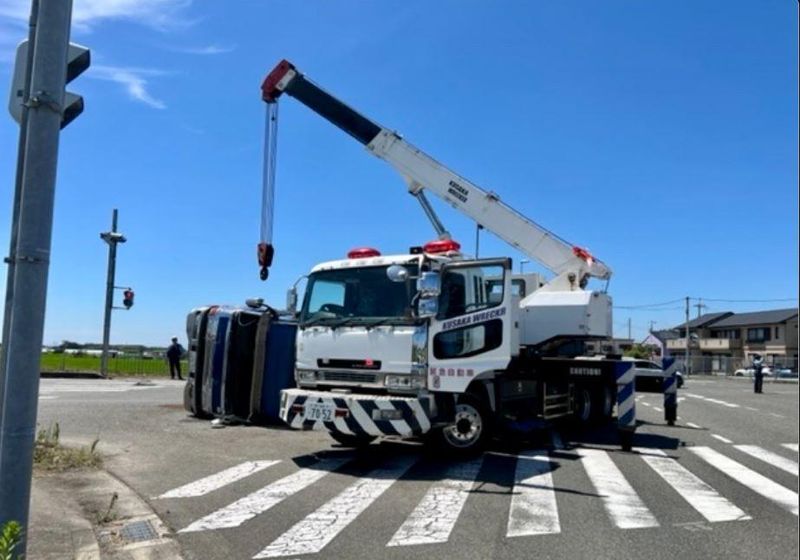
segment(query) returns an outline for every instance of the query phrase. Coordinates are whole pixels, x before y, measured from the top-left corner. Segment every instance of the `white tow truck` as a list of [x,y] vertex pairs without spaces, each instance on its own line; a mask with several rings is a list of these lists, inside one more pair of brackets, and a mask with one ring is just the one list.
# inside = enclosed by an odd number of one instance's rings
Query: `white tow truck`
[[[326,429],[336,441],[349,446],[366,445],[378,437],[432,436],[457,453],[479,451],[498,429],[528,431],[563,417],[587,424],[611,421],[617,399],[618,378],[632,363],[616,359],[581,359],[584,340],[609,338],[612,334],[612,302],[605,290],[593,291],[586,288],[591,277],[608,283],[612,271],[583,248],[572,245],[505,205],[497,194],[482,189],[428,156],[396,133],[373,122],[321,89],[284,59],[262,83],[262,99],[270,104],[286,93],[340,128],[398,171],[435,226],[439,239],[409,249],[408,253],[385,255],[370,247],[354,249],[343,259],[317,264],[307,276],[305,292],[299,310],[296,287],[289,290],[287,307],[299,320],[296,348],[295,388],[281,391],[280,416],[293,429]],[[440,223],[424,194],[431,192],[555,274],[547,283],[537,274],[513,274],[511,258],[468,258]],[[633,434],[629,417],[620,433],[623,446],[628,448]]]

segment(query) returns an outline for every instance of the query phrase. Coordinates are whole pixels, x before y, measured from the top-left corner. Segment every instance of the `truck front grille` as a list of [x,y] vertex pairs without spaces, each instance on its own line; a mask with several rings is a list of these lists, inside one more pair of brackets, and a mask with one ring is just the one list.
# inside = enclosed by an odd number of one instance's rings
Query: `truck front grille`
[[326,382],[339,382],[362,383],[376,383],[378,380],[378,375],[373,373],[351,372],[325,371],[318,372],[318,380]]

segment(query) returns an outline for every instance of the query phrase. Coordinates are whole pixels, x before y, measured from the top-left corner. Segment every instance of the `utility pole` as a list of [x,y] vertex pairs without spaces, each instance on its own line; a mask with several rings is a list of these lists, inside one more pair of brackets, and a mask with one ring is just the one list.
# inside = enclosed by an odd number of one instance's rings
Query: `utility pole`
[[687,296],[685,299],[686,304],[685,307],[685,318],[686,322],[685,327],[685,362],[686,374],[689,375],[691,370],[690,361],[690,339],[689,332],[690,310],[690,298]]
[[524,265],[530,263],[530,260],[526,259],[521,259],[519,265],[519,270],[520,274],[523,274],[524,272]]
[[103,335],[101,365],[101,375],[107,378],[108,372],[108,359],[111,317],[115,284],[115,272],[117,244],[126,242],[126,238],[121,234],[117,232],[117,226],[118,210],[113,208],[112,219],[112,226],[111,231],[100,234],[101,239],[107,243],[109,247],[108,251],[108,265],[106,293],[104,312]]
[[72,0],[42,2],[38,3],[37,28],[32,55],[33,59],[27,119],[25,158],[21,183],[13,277],[13,297],[9,319],[7,346],[4,350],[5,384],[0,411],[0,526],[13,519],[22,526],[22,540],[16,553],[21,557],[25,556],[27,540],[33,458],[38,401],[41,347],[43,335],[51,244],[59,136],[63,116]]
[[649,328],[649,332],[653,333],[654,323],[655,325],[656,321],[652,320],[648,323],[650,323]]
[[697,308],[697,318],[700,318],[702,313],[702,309],[707,308],[708,306],[702,303],[702,298],[700,298],[699,300],[698,298],[698,303],[692,306]]
[[631,340],[632,340],[632,327],[631,318],[629,317],[627,322],[628,332],[628,339]]
[[[5,355],[8,345],[10,320],[13,298],[13,287],[16,256],[20,202],[25,158],[25,151],[27,135],[28,105],[33,62],[33,50],[28,50],[25,60],[22,88],[20,122],[20,130],[16,168],[14,197],[12,215],[12,226],[11,230],[8,256],[5,260],[7,267],[7,278],[2,337],[2,346],[0,346],[0,411],[2,408],[5,385],[6,364]],[[28,45],[35,44],[37,17],[38,19],[38,0],[33,0],[29,22],[29,30]],[[0,431],[0,449],[2,449],[2,431]]]

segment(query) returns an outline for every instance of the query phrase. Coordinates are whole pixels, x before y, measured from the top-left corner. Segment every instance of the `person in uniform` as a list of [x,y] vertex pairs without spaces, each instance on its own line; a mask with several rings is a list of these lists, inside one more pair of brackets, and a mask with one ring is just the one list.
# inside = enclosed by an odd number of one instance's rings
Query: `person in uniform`
[[763,381],[763,359],[759,354],[755,354],[753,358],[754,384],[754,393],[762,393]]
[[167,360],[169,364],[170,374],[171,378],[182,380],[180,361],[185,351],[183,347],[179,344],[177,335],[171,339],[171,344],[168,348],[166,354]]

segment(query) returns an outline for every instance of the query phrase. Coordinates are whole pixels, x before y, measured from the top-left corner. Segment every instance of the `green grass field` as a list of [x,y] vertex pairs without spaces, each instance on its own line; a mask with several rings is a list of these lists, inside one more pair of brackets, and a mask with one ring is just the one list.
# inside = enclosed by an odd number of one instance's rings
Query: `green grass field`
[[[146,359],[138,356],[109,357],[108,370],[109,375],[158,376],[169,376],[169,369],[167,363],[161,358]],[[100,372],[101,356],[65,354],[47,353],[41,355],[41,372]],[[188,370],[187,360],[183,360],[181,364],[181,373],[185,377]]]

